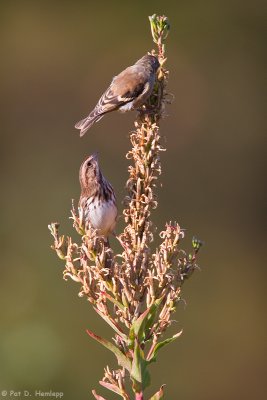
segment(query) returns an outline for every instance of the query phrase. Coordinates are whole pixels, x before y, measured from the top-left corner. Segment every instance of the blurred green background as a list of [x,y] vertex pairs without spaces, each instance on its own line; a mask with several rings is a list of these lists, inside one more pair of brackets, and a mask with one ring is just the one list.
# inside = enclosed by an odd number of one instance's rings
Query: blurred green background
[[[72,200],[79,197],[78,170],[83,157],[98,149],[104,174],[114,184],[119,202],[123,200],[128,167],[124,156],[129,146],[128,135],[133,126],[135,113],[108,115],[81,140],[73,125],[91,110],[113,76],[135,61],[153,47],[147,15],[163,13],[171,19],[171,33],[167,41],[168,66],[170,70],[169,89],[175,96],[175,102],[167,109],[169,116],[162,123],[161,128],[167,152],[162,154],[162,186],[159,190],[159,207],[153,216],[159,231],[167,220],[177,219],[186,232],[184,247],[188,247],[193,234],[206,242],[200,257],[201,272],[196,272],[184,287],[183,295],[185,302],[180,304],[170,334],[183,328],[184,333],[178,341],[162,351],[157,362],[152,368],[152,394],[162,383],[166,383],[166,398],[187,400],[264,399],[266,344],[266,237],[264,226],[266,199],[264,188],[264,145],[263,92],[264,18],[267,12],[263,1],[218,0],[97,2],[78,1],[13,1],[0,3],[1,35],[2,118],[1,139],[1,265],[0,296],[1,305],[0,358],[0,390],[50,390],[63,392],[66,400],[92,398],[92,388],[112,399],[97,383],[102,376],[104,365],[116,365],[112,354],[90,339],[85,332],[86,327],[108,338],[112,332],[94,313],[86,300],[78,298],[79,285],[62,280],[62,264],[50,249],[51,239],[47,227],[48,222],[59,220],[63,232],[71,233],[70,209]],[[121,219],[118,230],[124,225]]]

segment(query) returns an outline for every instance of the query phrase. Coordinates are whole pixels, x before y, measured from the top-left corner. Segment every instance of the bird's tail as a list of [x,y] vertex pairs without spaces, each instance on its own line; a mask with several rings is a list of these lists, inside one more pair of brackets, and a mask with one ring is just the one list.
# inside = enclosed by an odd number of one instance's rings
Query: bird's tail
[[88,131],[93,124],[99,121],[103,116],[103,114],[95,114],[91,113],[90,115],[80,121],[75,124],[75,128],[80,130],[80,135],[81,137]]

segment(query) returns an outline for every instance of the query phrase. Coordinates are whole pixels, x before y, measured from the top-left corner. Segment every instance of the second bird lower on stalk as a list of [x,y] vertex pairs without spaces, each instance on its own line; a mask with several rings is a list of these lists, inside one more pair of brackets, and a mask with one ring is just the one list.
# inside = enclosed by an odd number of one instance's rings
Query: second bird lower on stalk
[[79,176],[81,188],[81,193],[79,203],[79,207],[82,211],[83,216],[85,223],[85,227],[86,229],[89,225],[96,230],[97,236],[103,236],[108,244],[108,235],[113,233],[116,224],[117,214],[116,197],[113,189],[111,185],[102,174],[99,166],[97,153],[96,153],[86,158],[80,167]]

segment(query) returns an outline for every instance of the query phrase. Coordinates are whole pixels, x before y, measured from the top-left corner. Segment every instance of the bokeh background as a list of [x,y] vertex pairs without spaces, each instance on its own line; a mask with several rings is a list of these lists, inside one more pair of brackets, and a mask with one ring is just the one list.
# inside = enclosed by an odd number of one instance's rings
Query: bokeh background
[[91,340],[84,331],[87,327],[108,338],[112,332],[96,316],[85,299],[78,298],[78,284],[62,281],[62,264],[50,249],[51,239],[47,227],[48,222],[59,220],[63,232],[71,233],[70,209],[71,199],[79,197],[78,170],[83,157],[98,149],[104,173],[115,187],[119,201],[123,200],[128,167],[124,156],[129,146],[128,133],[132,129],[135,113],[122,114],[114,113],[107,116],[81,140],[73,125],[91,110],[113,76],[134,62],[153,47],[147,16],[156,12],[166,14],[171,20],[171,33],[167,41],[168,66],[170,70],[169,89],[175,96],[175,101],[168,109],[169,116],[161,123],[167,152],[162,154],[163,172],[159,192],[159,207],[153,216],[159,230],[166,221],[177,219],[186,232],[184,247],[188,248],[193,234],[206,242],[200,257],[201,272],[196,272],[184,287],[183,296],[185,301],[179,305],[170,334],[183,328],[184,333],[178,341],[162,351],[157,362],[152,368],[152,394],[162,383],[166,383],[166,399],[205,400],[263,399],[266,376],[266,258],[264,156],[263,81],[264,18],[267,12],[262,0],[221,0],[96,2],[95,1],[13,1],[0,3],[1,37],[1,193],[0,366],[0,390],[50,390],[63,392],[66,400],[92,398],[92,388],[111,398],[97,383],[102,376],[104,365],[116,365],[113,355]]

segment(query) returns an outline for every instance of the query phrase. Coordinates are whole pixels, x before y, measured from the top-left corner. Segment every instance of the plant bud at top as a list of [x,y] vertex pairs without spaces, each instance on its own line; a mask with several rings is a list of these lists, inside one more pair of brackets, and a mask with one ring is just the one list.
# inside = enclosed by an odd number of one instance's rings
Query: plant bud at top
[[157,44],[160,39],[161,42],[167,38],[170,28],[170,24],[168,18],[164,16],[158,16],[155,14],[151,16],[149,16],[149,18],[151,29],[152,36],[155,43]]

